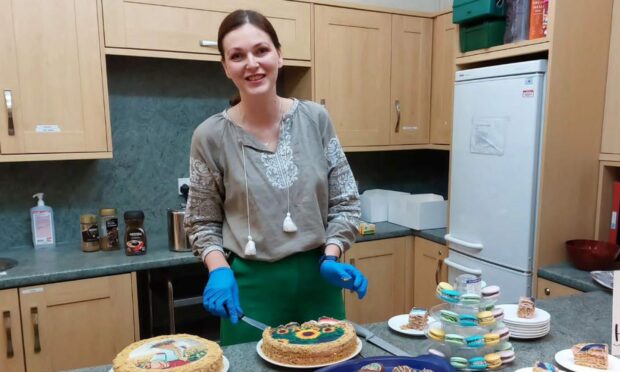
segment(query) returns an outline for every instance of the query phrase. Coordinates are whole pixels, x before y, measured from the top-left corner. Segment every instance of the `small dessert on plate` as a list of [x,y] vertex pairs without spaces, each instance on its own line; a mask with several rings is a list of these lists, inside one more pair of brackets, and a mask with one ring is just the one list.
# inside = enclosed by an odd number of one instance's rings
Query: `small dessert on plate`
[[385,369],[383,365],[379,363],[371,363],[369,364],[364,366],[358,371],[361,372],[383,372],[386,370]]
[[401,325],[401,329],[410,329],[419,331],[423,330],[427,323],[428,318],[428,314],[427,310],[422,308],[415,307],[409,312],[408,319],[408,323],[402,326]]
[[600,343],[581,343],[573,346],[571,350],[573,354],[575,364],[578,365],[592,368],[605,370],[608,369],[608,345]]
[[533,368],[533,372],[562,372],[559,369],[550,363],[538,361],[536,361]]
[[529,319],[534,318],[535,314],[535,302],[534,298],[530,297],[520,297],[518,306],[517,317],[522,318]]

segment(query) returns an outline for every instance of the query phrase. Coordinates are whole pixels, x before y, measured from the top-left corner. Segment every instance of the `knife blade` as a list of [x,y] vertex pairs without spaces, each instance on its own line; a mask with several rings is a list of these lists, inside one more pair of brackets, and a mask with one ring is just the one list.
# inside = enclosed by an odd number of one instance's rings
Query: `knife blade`
[[249,317],[244,314],[239,315],[239,319],[252,326],[262,331],[269,327],[265,324]]
[[403,356],[410,357],[411,355],[406,352],[382,339],[369,330],[355,323],[351,322],[355,329],[358,336],[365,338],[366,341],[371,343],[388,352],[396,356]]

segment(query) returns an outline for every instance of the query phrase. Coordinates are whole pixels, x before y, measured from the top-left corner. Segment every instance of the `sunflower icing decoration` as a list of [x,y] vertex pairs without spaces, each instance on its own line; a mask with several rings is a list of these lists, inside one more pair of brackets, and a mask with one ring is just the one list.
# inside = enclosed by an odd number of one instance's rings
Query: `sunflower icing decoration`
[[278,327],[272,331],[272,337],[276,340],[285,343],[303,345],[313,345],[330,342],[336,340],[344,335],[345,331],[342,326],[330,323],[322,323],[314,321],[310,321],[301,325],[297,323],[290,323],[284,326]]

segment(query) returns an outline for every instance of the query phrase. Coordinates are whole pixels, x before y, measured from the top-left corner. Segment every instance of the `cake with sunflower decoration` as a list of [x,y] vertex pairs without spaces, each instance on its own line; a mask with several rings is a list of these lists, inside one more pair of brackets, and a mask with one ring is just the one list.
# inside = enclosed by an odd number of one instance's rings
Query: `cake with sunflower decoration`
[[262,351],[269,358],[277,362],[293,365],[319,365],[339,361],[353,355],[357,346],[357,337],[353,326],[348,322],[326,317],[322,317],[316,321],[312,320],[301,324],[295,322],[273,328],[269,327],[263,331]]
[[113,372],[144,372],[148,370],[178,372],[200,371],[205,372],[220,372],[223,367],[223,352],[219,345],[212,341],[188,334],[178,334],[154,337],[133,343],[124,348],[113,361]]

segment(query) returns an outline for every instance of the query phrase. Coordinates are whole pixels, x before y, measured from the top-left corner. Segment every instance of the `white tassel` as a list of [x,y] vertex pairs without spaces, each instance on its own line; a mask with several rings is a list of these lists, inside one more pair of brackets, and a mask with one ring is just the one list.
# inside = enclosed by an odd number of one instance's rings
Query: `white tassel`
[[248,241],[245,247],[245,248],[244,252],[246,256],[255,256],[256,254],[256,250],[255,243],[251,235],[248,235]]
[[295,232],[297,231],[297,227],[295,223],[293,221],[290,215],[291,214],[287,212],[287,214],[283,222],[283,231],[286,232]]

